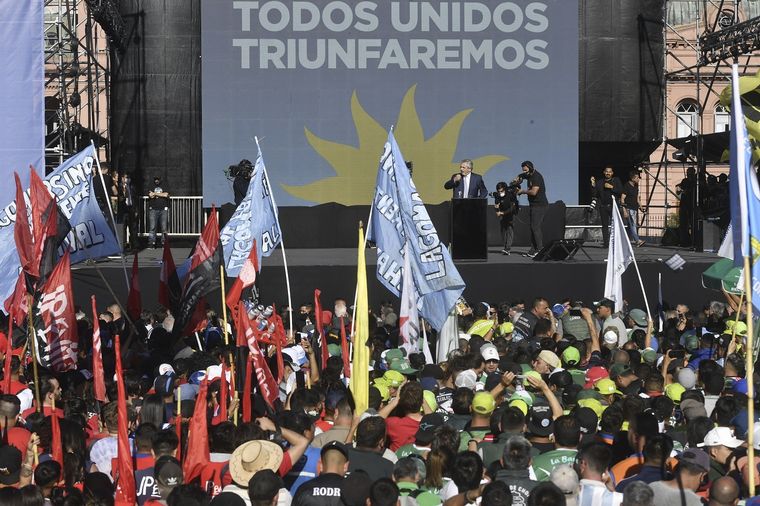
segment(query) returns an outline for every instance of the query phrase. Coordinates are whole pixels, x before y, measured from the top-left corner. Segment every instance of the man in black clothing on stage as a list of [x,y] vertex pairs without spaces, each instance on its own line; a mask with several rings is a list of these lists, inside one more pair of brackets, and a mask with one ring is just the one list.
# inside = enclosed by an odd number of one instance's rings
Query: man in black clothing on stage
[[543,247],[542,225],[548,206],[548,201],[546,195],[546,188],[543,176],[535,169],[532,161],[524,161],[521,165],[522,173],[512,182],[519,185],[523,181],[527,181],[527,188],[518,190],[517,195],[523,194],[528,195],[529,209],[529,216],[531,232],[531,239],[532,247],[526,255],[533,258]]
[[614,172],[611,166],[605,166],[603,173],[603,179],[597,181],[595,177],[591,176],[591,183],[593,190],[593,198],[596,199],[601,222],[604,248],[608,248],[610,235],[609,226],[611,221],[613,200],[620,206],[619,199],[624,189],[618,177],[614,177]]
[[342,443],[333,440],[321,449],[322,472],[319,476],[302,484],[292,501],[292,506],[342,506],[341,499],[341,486],[348,468],[348,451]]
[[510,255],[514,236],[513,220],[519,209],[514,187],[510,187],[504,182],[499,182],[496,186],[496,191],[494,195],[496,213],[500,220],[503,243],[502,255]]

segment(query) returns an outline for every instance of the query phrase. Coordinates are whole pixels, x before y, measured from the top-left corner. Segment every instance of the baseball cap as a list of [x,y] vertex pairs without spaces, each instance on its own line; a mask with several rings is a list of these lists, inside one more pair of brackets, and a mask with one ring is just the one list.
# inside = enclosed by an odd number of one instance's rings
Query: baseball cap
[[591,398],[592,399],[581,399],[577,401],[578,406],[591,409],[596,413],[597,417],[601,418],[603,412],[604,412],[605,408],[599,400]]
[[184,402],[189,401],[195,400],[198,394],[199,386],[194,384],[186,383],[187,384],[182,384],[177,387],[174,394],[175,400]]
[[707,413],[704,404],[695,399],[684,399],[680,404],[680,408],[687,422],[701,416],[706,417]]
[[696,376],[694,371],[690,367],[680,369],[677,375],[677,379],[678,383],[682,385],[687,390],[694,388],[696,384]]
[[176,458],[169,456],[161,456],[156,461],[154,467],[154,476],[158,485],[166,487],[175,487],[183,484],[183,473],[181,464],[177,460]]
[[423,390],[423,399],[427,403],[431,410],[435,411],[438,409],[438,405],[436,395],[432,391],[428,390]]
[[595,389],[584,389],[577,393],[576,400],[578,401],[586,399],[591,399],[602,400],[600,393]]
[[500,359],[498,352],[495,346],[491,344],[486,344],[481,347],[480,350],[481,355],[485,361],[494,360],[499,361]]
[[384,382],[387,387],[399,387],[403,383],[405,379],[402,373],[395,370],[389,370],[384,373],[382,378]]
[[472,370],[468,369],[468,370],[463,371],[456,377],[455,384],[456,387],[460,388],[464,387],[465,388],[473,389],[476,387],[477,379],[476,373]]
[[415,440],[423,444],[428,444],[433,442],[435,430],[439,427],[445,424],[449,417],[441,413],[432,413],[423,416],[419,423],[419,427],[415,435]]
[[610,328],[603,333],[603,339],[604,343],[609,345],[613,345],[618,343],[618,334],[616,329]]
[[728,427],[715,427],[708,432],[705,436],[703,443],[696,444],[700,448],[704,447],[723,446],[734,449],[742,445],[745,442],[735,437],[733,431]]
[[412,368],[410,363],[407,358],[403,358],[399,359],[395,359],[390,362],[390,370],[397,371],[403,374],[413,374],[419,371],[414,368]]
[[537,436],[547,436],[553,432],[553,419],[550,406],[540,406],[533,406],[530,411],[527,426],[529,432]]
[[585,382],[584,388],[592,388],[595,382],[603,378],[608,378],[609,374],[607,370],[603,367],[599,366],[595,366],[587,370],[585,377],[586,384]]
[[603,378],[594,384],[594,389],[602,395],[606,395],[615,394],[624,395],[617,388],[613,380],[607,378]]
[[511,334],[514,330],[514,325],[513,323],[508,321],[503,323],[498,326],[499,330],[502,335]]
[[740,380],[736,381],[733,385],[733,391],[736,393],[747,394],[748,390],[747,382],[746,378],[741,378]]
[[565,496],[577,494],[579,489],[579,478],[577,474],[570,464],[561,464],[553,468],[549,476],[549,481],[558,487]]
[[0,483],[4,485],[13,485],[19,483],[22,457],[21,453],[15,446],[7,445],[0,448]]
[[683,385],[677,383],[673,383],[666,386],[664,390],[665,394],[675,403],[679,403],[682,395],[686,390]]
[[643,350],[641,354],[642,359],[647,363],[650,364],[654,364],[657,360],[657,352],[650,348],[646,348],[648,349]]
[[524,390],[519,390],[521,391],[516,391],[510,396],[509,401],[510,403],[514,400],[519,400],[525,403],[529,407],[533,405],[534,399],[532,395],[528,392]]
[[632,309],[628,315],[635,324],[640,327],[647,327],[647,316],[645,312],[641,309]]
[[348,450],[344,444],[338,441],[330,441],[322,447],[320,452],[320,456],[324,456],[327,452],[332,450],[336,450],[343,454],[347,460],[349,456]]
[[566,309],[564,305],[563,304],[557,303],[552,306],[552,313],[556,316],[554,317],[558,318],[563,315]]
[[580,427],[580,432],[583,434],[592,434],[596,433],[599,419],[596,413],[593,409],[586,407],[580,407],[575,409],[573,414],[575,418],[579,423]]
[[393,348],[385,351],[381,353],[381,357],[389,364],[396,359],[401,359],[405,358],[404,352],[398,348]]
[[328,351],[330,356],[341,356],[342,354],[342,350],[340,345],[334,343],[330,343],[329,345],[328,343]]
[[568,346],[562,353],[562,360],[568,365],[577,365],[580,361],[580,353],[578,349],[573,346]]
[[561,362],[555,353],[549,350],[542,350],[538,355],[538,357],[548,364],[548,365],[554,369],[561,367]]
[[174,369],[170,364],[166,363],[162,363],[158,368],[158,371],[159,375],[165,375],[169,373],[175,374],[175,370]]
[[477,392],[474,397],[471,405],[474,412],[481,415],[490,415],[494,410],[496,405],[494,397],[488,392]]
[[430,377],[422,377],[419,382],[424,391],[430,391],[432,392],[437,390],[438,386],[437,379]]
[[596,308],[603,307],[607,307],[613,311],[615,310],[615,302],[611,300],[608,298],[604,298],[595,304]]
[[702,469],[702,471],[707,472],[710,470],[710,457],[702,450],[689,448],[676,457],[677,461],[688,463],[696,466]]
[[610,379],[614,379],[613,380],[619,376],[623,376],[623,377],[635,374],[627,364],[613,364],[610,368],[609,375]]
[[518,398],[514,398],[509,400],[508,406],[516,408],[520,410],[524,414],[522,415],[527,415],[529,408],[527,403],[523,400]]
[[562,392],[562,404],[565,406],[570,406],[576,404],[578,395],[584,388],[580,385],[574,383],[564,388]]
[[281,352],[288,354],[292,358],[293,362],[299,366],[305,366],[308,362],[305,351],[301,345],[297,345],[292,347],[284,348]]

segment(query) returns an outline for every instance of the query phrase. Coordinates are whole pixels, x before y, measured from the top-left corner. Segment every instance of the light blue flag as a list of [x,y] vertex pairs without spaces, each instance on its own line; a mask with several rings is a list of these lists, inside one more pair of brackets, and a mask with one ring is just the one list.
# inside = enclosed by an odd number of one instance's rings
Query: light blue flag
[[756,175],[752,169],[752,155],[741,103],[741,96],[739,87],[738,64],[732,64],[732,94],[730,150],[730,171],[729,178],[731,202],[731,224],[734,248],[734,263],[739,266],[743,265],[743,257],[750,257],[753,306],[760,311],[760,270],[756,264],[760,253],[760,187]]
[[410,265],[413,275],[418,312],[436,329],[441,329],[451,309],[465,288],[465,284],[452,261],[446,245],[442,243],[412,180],[400,150],[391,130],[380,160],[368,239],[377,245],[377,279],[396,296],[401,296],[405,247],[408,243],[410,255]]
[[[68,247],[71,253],[71,264],[121,253],[119,245],[114,233],[99,206],[94,193],[94,185],[102,184],[98,174],[95,148],[90,146],[66,161],[44,179],[45,185],[56,198],[58,206],[69,221],[72,229],[59,252],[59,256],[63,254],[63,248]],[[20,268],[20,263],[14,240],[15,211],[15,201],[0,211],[0,243],[11,247],[0,248],[0,301],[4,301],[13,292]]]
[[255,238],[257,244],[258,264],[260,269],[262,256],[270,256],[281,241],[281,232],[276,207],[271,199],[266,170],[260,147],[257,140],[258,153],[254,169],[245,198],[241,202],[230,220],[223,228],[220,233],[220,238],[223,248],[227,275],[236,278],[249,255]]

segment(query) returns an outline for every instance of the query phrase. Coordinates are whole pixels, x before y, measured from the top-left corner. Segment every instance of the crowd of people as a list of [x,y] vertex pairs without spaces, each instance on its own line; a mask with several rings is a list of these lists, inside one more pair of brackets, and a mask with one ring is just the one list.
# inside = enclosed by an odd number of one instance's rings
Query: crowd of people
[[[532,301],[458,306],[460,334],[443,362],[431,363],[399,331],[399,317],[388,301],[371,318],[370,342],[350,344],[371,347],[368,409],[357,409],[342,354],[341,333],[351,334],[351,308],[337,299],[332,312],[315,313],[312,303],[295,308],[285,348],[262,344],[275,377],[281,377],[277,399],[271,407],[256,388],[259,371],[251,371],[254,388],[250,420],[241,417],[243,373],[233,339],[228,345],[223,321],[212,310],[194,336],[176,336],[170,311],[145,312],[133,326],[114,303],[98,315],[108,401],[94,401],[92,375],[92,324],[82,311],[77,313],[80,339],[78,369],[61,375],[38,367],[36,387],[28,350],[23,345],[12,350],[10,390],[0,395],[0,505],[103,505],[114,504],[119,418],[113,336],[120,334],[130,442],[136,487],[134,501],[138,505],[364,506],[563,505],[709,505],[760,504],[757,489],[750,490],[750,475],[760,485],[759,456],[748,462],[748,438],[760,453],[760,430],[749,417],[745,360],[747,329],[743,308],[733,298],[694,310],[682,305],[662,313],[662,328],[640,308],[615,313],[614,302],[605,299],[593,306],[569,299],[555,304],[539,297]],[[198,405],[206,412],[209,461],[196,476],[184,476],[183,463],[188,457],[188,425]],[[63,455],[53,456],[54,432],[59,432]],[[433,355],[442,344],[429,328]],[[7,336],[1,336],[0,350],[8,350]],[[327,360],[322,364],[322,346],[327,346]],[[261,308],[250,307],[254,321]]]

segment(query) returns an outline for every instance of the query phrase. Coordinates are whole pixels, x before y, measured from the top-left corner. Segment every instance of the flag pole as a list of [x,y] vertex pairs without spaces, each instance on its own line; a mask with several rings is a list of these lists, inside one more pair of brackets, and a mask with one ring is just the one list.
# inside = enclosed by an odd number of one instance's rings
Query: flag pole
[[[651,313],[639,268],[629,239],[627,234],[622,234],[629,251],[631,252],[631,257],[636,271],[646,310],[648,319],[651,320]],[[613,204],[615,216],[615,219],[622,223],[622,219],[615,199],[613,199]]]
[[[291,296],[291,292],[288,267],[284,243],[284,238],[282,233],[282,229],[279,222],[278,209],[275,202],[273,194],[273,190],[269,180],[267,171],[265,165],[262,164],[263,172],[267,187],[270,200],[272,204],[274,213],[278,228],[280,231],[280,244],[283,261],[286,283],[289,312],[289,324],[291,333],[294,332],[293,321],[293,308]],[[260,153],[260,147],[258,137],[254,137],[257,147]]]
[[104,191],[104,196],[106,201],[110,216],[114,234],[115,237],[119,246],[119,253],[125,277],[127,289],[129,292],[130,282],[127,272],[126,263],[123,251],[123,247],[118,233],[116,233],[116,222],[108,193],[101,170],[101,166],[99,162],[99,158],[93,141],[91,139],[91,145],[95,151],[95,160],[97,165],[99,178]]
[[[373,197],[371,205],[367,222],[367,227],[366,232],[364,236],[364,240],[363,249],[367,250],[366,249],[368,241],[367,237],[368,237],[371,230],[371,219],[372,213],[374,209],[374,197]],[[355,331],[355,325],[356,307],[358,295],[358,279],[357,281],[355,289],[355,294],[353,307],[351,327],[351,336],[353,336]],[[360,220],[359,227],[363,229],[363,224]]]
[[[753,324],[752,287],[752,274],[750,266],[750,258],[744,255],[744,275],[745,295],[747,303],[747,322],[746,363],[747,393],[748,400],[747,405],[747,413],[750,426],[754,426],[754,382],[753,337],[754,339]],[[748,455],[748,461],[754,464],[754,430],[751,429],[747,431]],[[755,487],[755,472],[749,472],[749,492],[754,495]]]
[[[32,313],[34,308],[32,295],[27,292],[27,314],[28,338],[32,340],[31,349],[33,365],[33,369],[35,397],[37,407],[36,412],[43,412],[41,404],[37,357],[37,345]],[[12,336],[8,336],[8,340],[12,339]]]
[[[227,315],[225,279],[224,264],[220,265],[220,283],[222,304],[223,322],[223,331],[225,347],[229,347],[229,337],[227,329]],[[230,370],[231,378],[234,377],[235,371],[235,364],[232,352],[229,350]],[[234,423],[237,427],[237,416],[235,413],[234,419]],[[237,393],[236,389],[234,395],[237,400]],[[220,395],[227,395],[227,393],[220,392]],[[226,374],[223,369],[222,374]]]

